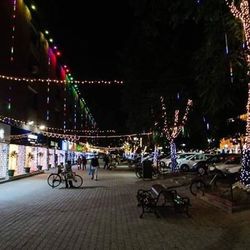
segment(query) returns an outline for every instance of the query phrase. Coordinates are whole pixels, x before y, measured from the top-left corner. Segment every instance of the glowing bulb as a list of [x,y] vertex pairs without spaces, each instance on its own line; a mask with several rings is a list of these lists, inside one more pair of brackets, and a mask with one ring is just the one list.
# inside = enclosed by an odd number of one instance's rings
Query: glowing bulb
[[40,130],[44,130],[46,128],[45,125],[40,125],[39,128]]
[[36,7],[33,3],[31,6],[32,11],[33,10],[36,11]]

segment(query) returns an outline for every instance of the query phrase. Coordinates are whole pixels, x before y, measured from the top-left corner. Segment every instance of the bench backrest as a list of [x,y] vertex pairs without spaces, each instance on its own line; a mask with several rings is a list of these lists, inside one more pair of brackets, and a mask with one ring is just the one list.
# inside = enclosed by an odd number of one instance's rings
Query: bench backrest
[[166,189],[163,185],[159,184],[155,184],[153,185],[152,185],[151,189],[157,196],[162,192],[166,190]]

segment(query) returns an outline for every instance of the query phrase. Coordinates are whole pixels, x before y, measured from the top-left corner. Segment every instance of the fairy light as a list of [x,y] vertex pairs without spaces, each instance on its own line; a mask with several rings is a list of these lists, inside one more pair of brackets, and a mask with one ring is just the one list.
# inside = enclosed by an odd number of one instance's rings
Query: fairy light
[[[50,127],[46,126],[46,130],[51,131],[58,131],[72,133],[109,133],[115,133],[116,131],[111,129],[109,130],[103,130],[95,129],[90,130],[90,129],[83,130],[58,128],[54,127]],[[6,116],[4,116],[0,115],[0,121],[10,124],[11,122],[13,125],[22,126],[37,127],[34,123],[35,122],[21,120]]]
[[131,134],[115,135],[79,135],[73,134],[75,135],[69,134],[53,133],[49,132],[41,131],[41,135],[42,133],[44,136],[57,138],[66,139],[75,140],[79,140],[82,138],[99,139],[106,138],[104,139],[113,138],[124,138],[128,137],[143,136],[147,136],[152,135],[152,132],[144,133]]
[[[16,24],[16,16],[17,4],[17,0],[13,0],[12,18],[12,32],[11,37],[10,58],[10,62],[13,63],[14,61],[14,54],[15,50],[14,48],[15,40]],[[12,88],[10,84],[9,89],[9,94],[8,103],[8,107],[7,107],[9,111],[11,111],[12,101],[11,95],[12,93]]]
[[[245,38],[245,43],[243,43],[243,48],[244,46],[247,52],[246,58],[248,66],[249,68],[250,66],[250,13],[248,0],[242,0],[240,3],[239,8],[237,8],[233,0],[230,5],[229,0],[225,0],[231,12],[235,17],[241,21],[243,26],[243,30],[245,35],[244,40]],[[247,186],[249,186],[250,184],[249,171],[250,173],[250,83],[248,83],[248,92],[247,113],[246,138],[246,150],[244,150],[243,154],[242,163],[241,178],[241,182]],[[248,69],[248,76],[250,75],[250,71]]]
[[16,16],[17,4],[17,0],[13,0],[12,18],[12,32],[11,41],[10,56],[10,61],[13,62],[14,60],[14,47],[15,39],[16,23]]
[[66,124],[67,114],[67,92],[66,83],[64,86],[64,97],[63,112],[64,110],[63,114],[64,118],[63,125],[63,129],[66,130],[67,122]]
[[228,39],[226,32],[224,36],[225,38],[225,50],[227,56],[229,53],[228,40]]
[[[230,76],[230,80],[233,85],[234,79],[233,68],[232,63],[233,62],[229,61],[229,66]],[[229,53],[228,38],[227,33],[226,32],[224,36],[225,40],[225,52],[228,57]]]
[[163,127],[163,132],[170,143],[170,146],[172,169],[173,172],[177,171],[177,163],[176,146],[174,141],[178,136],[183,129],[184,126],[187,120],[188,115],[192,104],[192,100],[189,99],[187,102],[187,105],[181,122],[179,122],[179,110],[175,110],[174,121],[173,127],[169,128],[168,125],[167,115],[166,111],[166,107],[164,102],[164,98],[162,96],[160,97],[162,112],[162,116],[164,124]]
[[74,129],[76,129],[77,123],[77,106],[76,102],[77,104],[77,100],[75,97],[74,110]]
[[[47,105],[46,116],[46,121],[49,121],[50,117],[50,112],[49,108],[50,102],[50,81],[47,81],[47,96],[46,101]],[[50,68],[51,62],[49,54],[48,57],[48,68]]]
[[51,83],[64,84],[68,82],[73,84],[82,85],[123,85],[124,83],[124,81],[116,80],[109,81],[103,80],[64,80],[52,79],[46,78],[48,79],[36,78],[18,77],[12,76],[0,75],[0,79],[19,82],[34,83]]
[[9,86],[9,92],[8,105],[8,109],[10,112],[11,108],[12,99],[11,96],[12,92],[12,88],[13,87]]

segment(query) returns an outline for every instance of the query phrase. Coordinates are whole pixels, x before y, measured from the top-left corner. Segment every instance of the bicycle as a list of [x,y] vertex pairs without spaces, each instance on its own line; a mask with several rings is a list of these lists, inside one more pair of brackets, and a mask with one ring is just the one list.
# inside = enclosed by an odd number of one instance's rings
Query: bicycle
[[237,182],[239,178],[239,172],[234,173],[230,173],[226,171],[222,171],[218,169],[215,168],[212,172],[206,175],[201,175],[197,176],[193,179],[191,181],[190,187],[189,187],[191,194],[195,196],[200,195],[204,196],[205,192],[212,191],[210,190],[215,190],[217,187],[217,182],[220,181],[230,185],[231,192],[232,194],[232,187],[233,183]]
[[83,180],[81,176],[74,173],[73,171],[72,173],[72,176],[66,176],[70,174],[71,174],[71,173],[63,172],[59,173],[52,173],[48,176],[47,181],[48,185],[52,187],[53,188],[57,187],[63,182],[69,181],[67,180],[70,179],[72,180],[72,184],[74,188],[78,188],[82,186],[83,182]]

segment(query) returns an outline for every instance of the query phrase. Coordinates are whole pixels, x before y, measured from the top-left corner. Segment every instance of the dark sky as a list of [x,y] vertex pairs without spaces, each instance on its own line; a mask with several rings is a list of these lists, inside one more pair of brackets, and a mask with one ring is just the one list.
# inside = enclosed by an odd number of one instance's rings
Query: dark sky
[[[80,80],[89,79],[105,79],[109,80],[118,79],[122,79],[122,75],[119,69],[120,61],[119,53],[124,47],[133,27],[133,17],[132,12],[127,1],[97,1],[93,0],[80,2],[76,1],[53,0],[55,1],[40,1],[37,5],[37,14],[43,25],[48,28],[55,42],[62,51],[62,61],[66,63],[71,69],[75,78]],[[121,87],[86,87],[80,88],[90,109],[90,110],[101,129],[111,129],[121,127],[124,122],[122,118],[120,107],[121,91]]]

